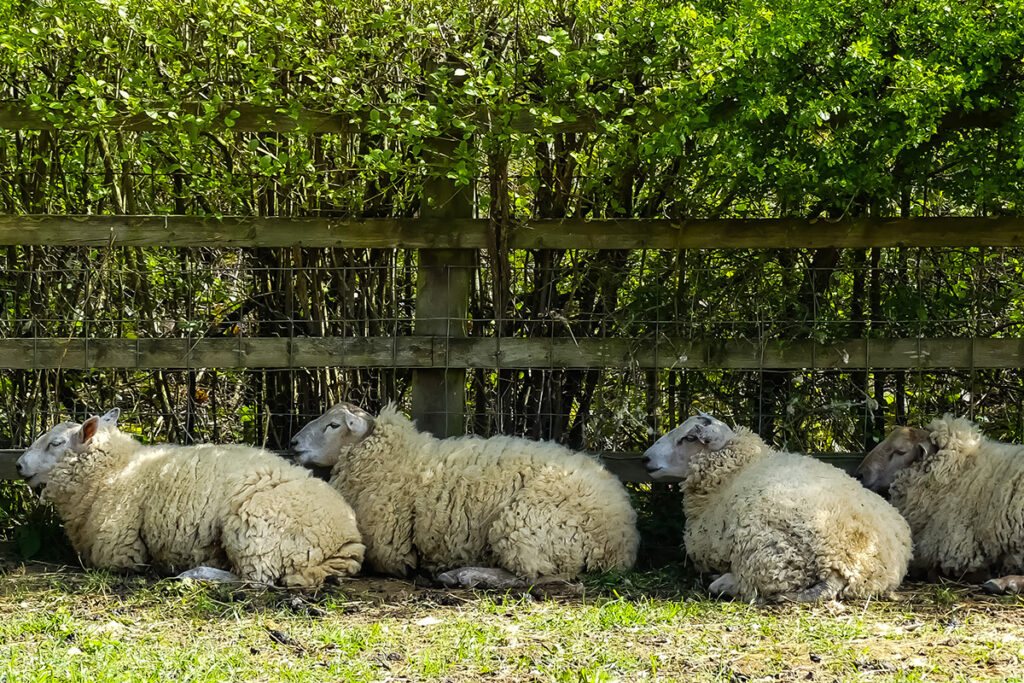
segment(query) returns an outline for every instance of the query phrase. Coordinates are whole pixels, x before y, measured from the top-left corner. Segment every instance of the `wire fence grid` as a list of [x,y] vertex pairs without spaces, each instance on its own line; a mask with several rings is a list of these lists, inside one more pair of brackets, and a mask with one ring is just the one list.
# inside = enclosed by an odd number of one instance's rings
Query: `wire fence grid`
[[[494,254],[481,253],[472,269],[468,318],[448,323],[472,339],[629,340],[639,343],[666,337],[721,343],[746,339],[765,346],[780,341],[950,337],[968,339],[1022,336],[1021,249],[902,249],[849,250],[824,263],[819,250],[724,250],[598,252],[576,251],[513,251],[507,255],[504,282],[496,282]],[[637,451],[698,408],[754,428],[778,445],[808,452],[863,452],[895,423],[920,423],[945,410],[970,415],[1001,437],[1021,438],[1024,376],[1018,369],[798,368],[642,368],[626,360],[600,367],[498,365],[466,371],[467,406],[436,406],[426,412],[459,411],[468,432],[549,438],[592,451]],[[0,277],[0,340],[143,338],[400,338],[416,333],[416,252],[407,250],[275,249],[108,249],[9,247]],[[243,441],[284,449],[295,430],[337,400],[349,400],[375,411],[392,399],[408,409],[412,368],[394,367],[217,368],[0,370],[0,448],[20,448],[61,418],[77,419],[117,404],[139,436],[156,441]]]

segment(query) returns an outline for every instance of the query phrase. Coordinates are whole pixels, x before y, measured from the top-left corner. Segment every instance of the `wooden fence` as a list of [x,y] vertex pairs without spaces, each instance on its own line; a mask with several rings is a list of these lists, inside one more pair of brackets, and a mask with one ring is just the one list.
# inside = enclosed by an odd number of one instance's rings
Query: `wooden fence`
[[[1024,368],[1024,340],[944,338],[850,339],[832,343],[677,339],[467,338],[465,334],[470,270],[478,250],[490,247],[489,221],[472,218],[472,199],[466,189],[445,178],[426,182],[422,214],[416,219],[368,219],[160,216],[0,216],[0,246],[25,245],[115,247],[328,247],[417,249],[419,267],[414,335],[393,337],[255,338],[0,338],[0,369],[381,367],[413,369],[412,408],[419,425],[439,435],[458,434],[464,423],[466,368],[524,368],[855,369]],[[509,226],[506,243],[510,249],[650,249],[944,247],[1024,247],[1024,219],[999,218],[851,219],[836,221],[796,219],[746,220],[533,220]],[[236,112],[233,130],[352,134],[364,124],[362,114],[286,113],[265,107],[226,103],[223,112]],[[55,121],[21,103],[0,103],[0,129],[75,129],[75,122]],[[158,130],[162,124],[159,116],[128,114],[110,120],[109,127],[130,131]],[[609,466],[627,481],[647,481],[635,455],[607,455]],[[997,127],[1007,118],[994,115],[970,117],[952,113],[944,124],[947,128]],[[574,121],[546,126],[547,131],[594,131],[593,118],[581,116]],[[13,478],[15,451],[0,451],[0,478]],[[524,113],[514,121],[519,130],[539,129],[537,118]],[[440,140],[427,153],[444,159],[452,143]],[[860,456],[836,454],[828,457],[847,468]],[[181,114],[203,112],[201,104],[183,104]],[[444,410],[425,410],[441,396]],[[728,106],[716,115],[730,116]]]

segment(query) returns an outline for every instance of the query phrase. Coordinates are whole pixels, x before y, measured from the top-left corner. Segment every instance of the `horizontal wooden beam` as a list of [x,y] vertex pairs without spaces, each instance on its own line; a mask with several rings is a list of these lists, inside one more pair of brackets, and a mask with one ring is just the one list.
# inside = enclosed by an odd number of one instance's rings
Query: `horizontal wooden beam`
[[834,221],[793,217],[773,219],[670,220],[666,219],[595,220],[589,221],[577,219],[530,221],[518,226],[509,235],[509,246],[513,248],[602,249],[712,249],[735,248],[860,248],[914,246],[919,247],[1001,247],[1024,246],[1024,219],[1013,217],[949,217],[902,219],[880,219],[860,218]]
[[[149,110],[135,113],[113,113],[103,121],[103,129],[144,132],[166,129],[171,123],[178,126],[188,117],[206,117],[205,129],[227,129],[249,132],[281,132],[300,131],[314,133],[350,133],[359,131],[365,124],[367,114],[359,112],[330,113],[301,109],[294,110],[243,103],[223,103],[215,106],[207,102],[182,102],[171,111],[164,107],[155,107]],[[17,130],[83,130],[96,128],[97,122],[69,118],[44,106],[34,109],[28,103],[17,101],[0,102],[0,129]]]
[[[618,477],[621,481],[635,483],[653,483],[641,461],[641,453],[607,453],[598,456],[606,468]],[[0,449],[0,480],[19,480],[14,464],[23,451],[15,449]],[[832,453],[814,455],[821,459],[849,472],[853,471],[862,458],[864,454]]]
[[[776,219],[670,220],[646,219],[602,220],[560,219],[527,221],[512,227],[507,238],[510,249],[597,249],[848,248],[915,246],[922,247],[1024,247],[1024,217],[995,217],[948,217],[905,219],[851,219],[835,221],[788,218]],[[490,245],[488,221],[473,219],[376,219],[160,216],[26,216],[4,215],[0,217],[0,245],[176,247],[292,247],[485,249]]]
[[875,368],[917,370],[1024,367],[1024,338],[995,338],[853,339],[824,343],[805,341],[706,340],[626,338],[453,338],[422,336],[392,337],[337,337],[257,338],[235,337],[131,339],[115,338],[0,338],[0,369],[71,369],[296,368],[343,367],[419,368],[547,368],[792,370],[803,369],[863,370]]
[[5,450],[0,450],[0,480],[17,480],[22,478],[18,476],[15,466],[17,460],[23,452],[23,450]]
[[[119,113],[114,109],[109,117],[100,122],[67,117],[44,106],[34,109],[28,103],[17,101],[0,102],[0,129],[17,130],[93,130],[97,128],[130,132],[148,132],[164,130],[170,125],[181,126],[188,117],[201,121],[201,131],[271,132],[283,133],[296,132],[311,134],[350,134],[374,127],[370,109],[346,112],[329,112],[300,108],[257,105],[239,102],[229,102],[213,105],[207,102],[183,102],[172,110],[162,106],[135,113]],[[523,109],[511,113],[510,128],[524,133],[539,132],[590,132],[597,131],[596,112],[577,116],[547,117]],[[492,116],[483,108],[464,114],[466,121],[482,126],[489,126]]]
[[486,248],[485,221],[455,221],[435,219],[375,219],[357,220],[326,218],[201,217],[183,216],[22,216],[0,215],[0,245],[77,246],[95,247],[114,246],[147,247],[256,247],[419,248]]
[[[370,109],[346,112],[328,112],[290,106],[279,107],[236,102],[212,103],[193,101],[180,103],[170,110],[163,103],[132,113],[118,113],[119,102],[108,103],[110,115],[101,122],[69,117],[44,105],[34,108],[24,101],[0,101],[0,129],[17,130],[93,130],[101,124],[104,129],[134,132],[146,132],[162,130],[192,117],[202,119],[202,130],[231,130],[245,132],[355,133],[367,128],[371,122]],[[602,113],[595,110],[571,113],[564,107],[558,116],[546,116],[527,107],[516,111],[492,113],[483,108],[468,111],[461,115],[466,121],[487,127],[493,119],[508,115],[510,127],[517,132],[574,133],[596,132],[600,130],[599,120],[630,121],[644,131],[656,129],[676,120],[661,113]],[[937,131],[1000,128],[1015,119],[1014,109],[1000,108],[984,111],[953,108],[937,122]],[[699,126],[708,128],[734,118],[744,108],[738,100],[726,100],[707,106]],[[837,130],[859,118],[841,113],[824,125]]]

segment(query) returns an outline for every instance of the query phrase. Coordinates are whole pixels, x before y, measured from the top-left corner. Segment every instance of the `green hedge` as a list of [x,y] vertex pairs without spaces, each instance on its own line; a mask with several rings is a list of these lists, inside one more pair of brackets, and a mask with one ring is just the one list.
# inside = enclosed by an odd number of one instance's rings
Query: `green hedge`
[[[515,161],[530,157],[537,140],[515,132],[510,123],[525,110],[547,124],[597,118],[594,149],[580,151],[579,163],[590,168],[582,193],[600,194],[605,175],[640,170],[650,188],[627,201],[611,195],[577,208],[578,213],[768,215],[866,210],[906,214],[1016,211],[1020,196],[1019,171],[1024,165],[1020,88],[1024,24],[1021,3],[802,0],[778,2],[539,2],[334,2],[125,0],[8,2],[0,12],[0,70],[6,97],[25,101],[54,119],[98,130],[116,111],[140,112],[167,121],[183,154],[207,128],[231,124],[216,109],[221,102],[245,101],[296,112],[302,109],[372,112],[368,130],[390,140],[361,151],[361,163],[392,178],[411,173],[453,173],[468,181],[483,174],[489,157],[463,148],[447,169],[425,169],[416,153],[424,139],[439,133],[479,134],[480,148]],[[264,161],[263,172],[300,173],[308,159]],[[169,119],[179,102],[208,102],[206,113]],[[494,113],[488,122],[466,115],[482,107]],[[519,169],[533,182],[533,170]]]

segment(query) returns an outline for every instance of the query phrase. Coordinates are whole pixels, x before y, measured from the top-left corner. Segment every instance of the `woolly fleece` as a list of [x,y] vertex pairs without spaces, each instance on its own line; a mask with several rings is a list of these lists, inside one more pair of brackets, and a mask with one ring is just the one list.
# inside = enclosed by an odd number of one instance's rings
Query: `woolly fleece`
[[807,456],[772,451],[751,430],[740,428],[721,451],[705,451],[693,456],[683,487],[686,520],[685,541],[687,552],[701,571],[732,572],[737,585],[737,597],[746,601],[784,597],[826,581],[840,586],[837,598],[862,598],[896,589],[905,574],[911,555],[910,529],[894,508],[837,468]]
[[501,436],[485,439],[473,436],[439,439],[417,430],[412,422],[390,405],[381,412],[370,435],[341,456],[332,471],[331,482],[354,507],[367,548],[366,560],[374,569],[400,577],[419,567],[433,572],[474,565],[500,567],[526,578],[554,575],[573,577],[585,570],[627,569],[634,564],[639,540],[635,525],[636,516],[623,485],[596,461],[553,443]]
[[173,573],[200,565],[231,570],[244,579],[266,584],[277,583],[287,586],[317,586],[329,575],[352,575],[359,570],[364,552],[352,509],[335,490],[306,471],[262,449],[234,445],[146,446],[115,428],[100,429],[84,453],[68,452],[52,471],[41,498],[54,504],[65,524],[67,534],[86,565],[126,571],[150,563]]
[[1024,446],[987,440],[970,421],[947,414],[928,424],[929,438],[939,448],[935,453],[926,455],[901,471],[890,486],[890,499],[909,522],[913,535],[915,550],[914,565],[926,568],[934,567],[951,574],[960,574],[982,570],[999,570],[1005,573],[1020,573],[1024,566]]

